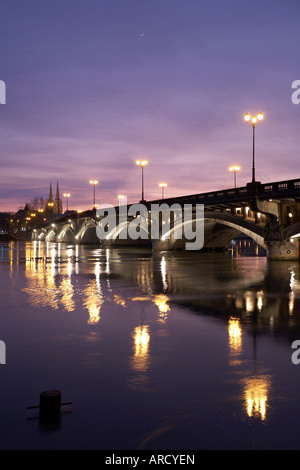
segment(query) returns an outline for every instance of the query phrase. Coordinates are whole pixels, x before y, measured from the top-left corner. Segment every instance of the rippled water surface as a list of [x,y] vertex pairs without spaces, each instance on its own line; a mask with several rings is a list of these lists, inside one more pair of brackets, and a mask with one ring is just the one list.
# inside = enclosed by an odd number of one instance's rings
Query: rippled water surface
[[[6,364],[0,364],[0,449],[183,449],[298,449],[300,425],[300,366],[292,362],[292,343],[300,338],[300,297],[299,262],[267,262],[264,257],[217,254],[152,252],[137,249],[104,250],[97,247],[77,247],[65,245],[17,242],[0,245],[0,283],[1,287],[0,336],[6,347]],[[49,424],[39,420],[39,410],[26,407],[38,404],[40,391],[61,389],[63,402],[73,402],[63,407],[60,421]]]

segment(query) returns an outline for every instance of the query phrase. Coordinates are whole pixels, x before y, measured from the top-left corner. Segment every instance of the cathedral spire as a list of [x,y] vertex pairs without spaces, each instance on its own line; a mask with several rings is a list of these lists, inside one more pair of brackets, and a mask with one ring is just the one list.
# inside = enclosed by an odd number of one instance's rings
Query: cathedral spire
[[59,186],[57,181],[56,197],[56,200],[59,200],[60,199],[59,192]]
[[48,202],[53,202],[52,186],[52,183],[50,183],[50,185],[49,198]]
[[51,215],[54,216],[61,215],[63,212],[62,201],[60,198],[58,181],[57,183],[56,196],[55,200],[53,200],[52,183],[50,183],[49,199],[46,205],[46,208]]
[[57,181],[56,197],[54,203],[54,214],[59,215],[61,215],[63,212],[62,201],[60,197],[59,190],[59,185]]

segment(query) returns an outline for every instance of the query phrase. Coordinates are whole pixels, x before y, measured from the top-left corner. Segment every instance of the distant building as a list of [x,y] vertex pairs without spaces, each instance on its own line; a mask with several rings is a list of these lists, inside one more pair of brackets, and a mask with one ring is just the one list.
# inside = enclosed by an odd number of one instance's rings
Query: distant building
[[26,204],[24,208],[25,209],[20,209],[14,214],[14,218],[17,220],[26,220],[26,217],[28,217],[31,211],[27,203]]
[[29,228],[31,219],[31,215],[33,212],[30,208],[27,202],[24,208],[25,209],[20,209],[11,217],[10,222],[10,233],[15,234],[23,232],[26,232]]
[[0,235],[7,234],[11,232],[11,226],[12,214],[10,213],[5,212],[5,213],[0,212]]
[[52,187],[52,183],[50,184],[50,188],[48,201],[47,201],[45,210],[47,215],[52,216],[50,215],[55,216],[62,215],[63,213],[63,208],[62,201],[60,197],[58,181],[57,183],[56,196],[54,200],[53,199]]

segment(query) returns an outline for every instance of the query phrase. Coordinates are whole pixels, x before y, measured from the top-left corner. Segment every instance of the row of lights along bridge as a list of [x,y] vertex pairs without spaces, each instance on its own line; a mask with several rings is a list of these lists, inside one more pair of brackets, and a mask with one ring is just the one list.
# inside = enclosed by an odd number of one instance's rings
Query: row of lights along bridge
[[[261,112],[255,116],[251,116],[248,112],[244,117],[246,123],[252,125],[253,132],[252,141],[253,139],[252,152],[252,183],[255,183],[256,179],[255,178],[255,133],[256,125],[260,123],[264,117]],[[144,167],[148,164],[148,160],[137,160],[136,164],[141,167],[142,187],[142,201],[144,201]],[[241,167],[237,165],[232,165],[229,169],[234,175],[234,187],[237,188],[237,172],[240,171]],[[100,182],[97,180],[90,180],[90,184],[93,185],[93,207],[96,208],[96,185]],[[167,183],[159,183],[162,193],[162,199],[164,199],[164,191],[167,186]],[[69,204],[68,201],[71,195],[68,193],[64,193],[64,197],[66,197],[67,201],[67,212],[69,208]],[[120,195],[118,197],[120,201],[124,196]]]

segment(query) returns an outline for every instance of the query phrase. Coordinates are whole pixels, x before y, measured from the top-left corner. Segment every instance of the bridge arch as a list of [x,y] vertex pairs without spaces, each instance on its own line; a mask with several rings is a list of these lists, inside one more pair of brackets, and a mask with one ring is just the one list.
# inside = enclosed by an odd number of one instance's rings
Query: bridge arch
[[46,232],[45,231],[41,231],[38,236],[37,235],[38,240],[43,240],[45,238],[46,234]]
[[265,249],[266,247],[264,236],[264,232],[263,228],[255,224],[243,219],[238,219],[236,216],[231,218],[235,220],[230,220],[228,216],[227,217],[222,215],[218,216],[217,215],[209,216],[211,215],[204,217],[208,220],[213,221],[217,223],[233,229],[239,233],[245,234],[257,243],[263,248]]
[[[266,246],[264,238],[263,228],[255,224],[240,218],[223,214],[210,214],[204,213],[204,219],[195,219],[193,223],[204,221],[204,247],[208,245],[211,247],[224,247],[234,238],[240,234],[245,234],[266,250]],[[171,229],[162,237],[162,241],[169,240],[169,249],[183,246],[187,242],[183,235],[182,240],[176,240],[174,237],[175,227],[171,227]],[[188,222],[181,221],[183,222],[178,227],[184,227]],[[220,226],[224,226],[224,230],[220,230]],[[219,230],[215,230],[217,225]]]
[[[124,231],[127,235],[126,239],[129,239],[128,234],[128,228],[131,223],[136,219],[130,218],[131,219],[123,222],[122,222],[114,227],[108,232],[106,237],[105,240],[115,242],[118,238],[123,241],[124,240],[120,237]],[[143,236],[142,240],[149,240],[150,236],[150,235],[149,231],[144,228],[142,224],[137,223],[137,227],[139,227],[144,236]],[[100,232],[100,231],[97,227],[97,231],[99,238],[101,237]]]
[[84,222],[80,229],[75,237],[75,241],[78,243],[94,244],[98,244],[99,240],[96,233],[96,228],[97,222],[92,219]]
[[49,242],[53,242],[56,241],[57,237],[57,234],[55,230],[54,229],[50,229],[48,233],[47,233],[45,237],[45,241]]
[[290,239],[294,237],[299,236],[300,238],[300,222],[298,222],[286,228],[283,232],[283,239],[286,240]]
[[[130,222],[128,220],[123,222],[122,223],[115,226],[107,233],[106,240],[108,240],[115,241],[120,234],[121,234],[125,229],[127,233],[128,226]],[[97,231],[99,238],[101,237],[100,232],[101,234],[100,229],[97,224]]]
[[58,235],[56,239],[60,242],[74,242],[75,238],[74,230],[71,224],[66,224],[61,230]]

